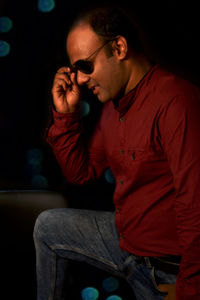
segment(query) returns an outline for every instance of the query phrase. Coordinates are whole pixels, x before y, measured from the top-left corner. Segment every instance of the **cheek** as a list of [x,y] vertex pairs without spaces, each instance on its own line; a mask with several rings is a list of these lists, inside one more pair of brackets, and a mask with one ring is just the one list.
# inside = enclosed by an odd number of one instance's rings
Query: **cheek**
[[120,69],[118,64],[113,60],[115,59],[110,58],[103,62],[99,65],[98,72],[95,73],[96,81],[98,84],[100,89],[99,98],[100,100],[100,97],[108,99],[115,99],[119,93],[121,89],[122,83],[122,73]]
[[122,83],[121,73],[118,72],[118,70],[114,70],[111,72],[109,72],[104,76],[102,84],[102,88],[104,88],[113,100],[117,97],[121,90],[123,85]]
[[99,83],[99,92],[97,96],[100,102],[106,102],[110,100],[115,100],[118,96],[120,93],[120,85],[117,81],[112,79],[114,77],[110,77],[106,79],[108,80],[102,81],[104,82]]

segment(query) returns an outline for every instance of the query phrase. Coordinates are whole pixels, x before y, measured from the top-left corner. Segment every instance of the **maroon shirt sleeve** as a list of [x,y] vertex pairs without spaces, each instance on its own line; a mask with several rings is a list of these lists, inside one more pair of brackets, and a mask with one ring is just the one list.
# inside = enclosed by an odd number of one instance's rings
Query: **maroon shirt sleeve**
[[99,178],[102,172],[107,166],[107,164],[102,146],[103,145],[102,140],[101,132],[98,125],[96,126],[95,133],[91,139],[90,145],[85,145],[82,136],[82,124],[79,112],[73,113],[62,114],[52,110],[53,117],[52,119],[52,123],[49,127],[46,132],[47,140],[51,146],[64,175],[69,182],[76,184],[84,184]]
[[177,283],[177,300],[195,300],[200,299],[200,107],[200,96],[199,92],[192,91],[187,95],[179,96],[174,99],[164,107],[160,116],[160,123],[161,142],[167,155],[171,171],[172,171],[176,196],[174,207],[176,214],[177,229],[182,257]]

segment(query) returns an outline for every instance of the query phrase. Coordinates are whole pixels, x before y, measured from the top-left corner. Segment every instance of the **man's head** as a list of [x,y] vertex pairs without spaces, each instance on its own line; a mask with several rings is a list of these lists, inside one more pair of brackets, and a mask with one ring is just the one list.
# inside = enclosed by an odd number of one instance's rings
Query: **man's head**
[[136,28],[133,26],[132,21],[125,13],[117,9],[107,7],[90,11],[80,16],[73,24],[69,32],[67,39],[67,51],[72,69],[77,72],[77,80],[79,85],[87,85],[88,88],[93,90],[93,91],[101,102],[106,102],[109,100],[114,100],[130,90],[128,85],[132,76],[134,62],[134,58],[141,56],[143,53],[142,44],[139,38]]

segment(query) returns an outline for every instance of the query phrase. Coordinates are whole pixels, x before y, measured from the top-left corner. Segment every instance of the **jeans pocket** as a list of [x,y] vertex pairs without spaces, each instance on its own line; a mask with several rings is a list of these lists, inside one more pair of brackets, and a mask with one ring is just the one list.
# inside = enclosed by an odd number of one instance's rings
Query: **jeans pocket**
[[156,271],[154,267],[151,269],[151,273],[152,281],[153,285],[157,293],[162,294],[160,295],[167,296],[168,294],[168,292],[162,291],[159,287],[159,286],[162,282],[161,280],[160,282],[160,277],[156,275]]

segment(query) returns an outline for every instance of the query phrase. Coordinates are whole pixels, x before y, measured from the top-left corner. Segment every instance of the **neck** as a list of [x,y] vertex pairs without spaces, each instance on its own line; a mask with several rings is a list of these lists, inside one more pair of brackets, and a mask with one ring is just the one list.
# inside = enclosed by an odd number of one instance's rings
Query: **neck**
[[149,71],[152,67],[152,64],[142,55],[138,55],[136,56],[138,57],[134,56],[133,60],[130,61],[130,66],[129,71],[130,69],[129,78],[125,90],[125,94],[126,94],[135,87],[137,86],[137,85],[141,80]]

